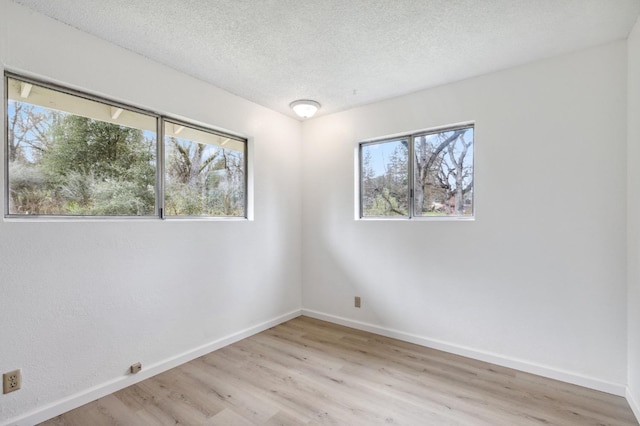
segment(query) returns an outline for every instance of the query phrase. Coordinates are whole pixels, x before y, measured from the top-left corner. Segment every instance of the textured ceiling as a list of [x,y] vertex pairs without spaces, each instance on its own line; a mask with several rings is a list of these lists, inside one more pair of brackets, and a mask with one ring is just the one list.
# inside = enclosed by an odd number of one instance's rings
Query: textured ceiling
[[13,0],[18,3],[267,107],[294,116],[288,106],[291,101],[301,98],[315,99],[323,105],[318,115],[334,112],[477,75],[627,37],[640,12],[640,0],[266,0]]

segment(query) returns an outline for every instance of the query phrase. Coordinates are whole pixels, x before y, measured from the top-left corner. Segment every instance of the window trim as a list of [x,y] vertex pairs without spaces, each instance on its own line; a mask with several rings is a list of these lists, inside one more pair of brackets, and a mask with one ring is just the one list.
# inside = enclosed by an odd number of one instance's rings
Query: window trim
[[[466,121],[458,123],[411,132],[397,134],[360,141],[357,145],[357,186],[358,192],[356,196],[357,210],[356,220],[371,221],[474,221],[476,216],[476,184],[475,180],[476,168],[475,162],[476,158],[476,121]],[[452,215],[438,216],[416,215],[415,210],[415,164],[414,152],[416,138],[423,136],[469,128],[473,129],[473,157],[472,161],[473,177],[472,214],[465,216]],[[408,200],[407,207],[408,215],[386,216],[365,216],[363,198],[363,155],[362,150],[364,146],[401,140],[408,140],[408,159],[407,178],[408,182],[407,189]]]
[[[183,220],[208,221],[249,220],[249,140],[236,134],[230,133],[183,119],[174,117],[168,114],[163,114],[115,100],[45,80],[10,71],[5,69],[3,75],[4,101],[4,144],[3,148],[4,152],[4,207],[3,216],[4,220],[50,221],[85,221],[160,220]],[[96,102],[109,106],[123,109],[154,118],[156,122],[156,156],[155,201],[154,214],[141,216],[135,215],[55,215],[35,214],[31,215],[10,213],[9,151],[9,124],[8,116],[9,94],[9,79],[31,84],[89,101]],[[164,210],[165,188],[164,128],[166,121],[183,125],[202,131],[238,141],[244,144],[243,154],[244,164],[244,203],[242,216],[166,216]]]

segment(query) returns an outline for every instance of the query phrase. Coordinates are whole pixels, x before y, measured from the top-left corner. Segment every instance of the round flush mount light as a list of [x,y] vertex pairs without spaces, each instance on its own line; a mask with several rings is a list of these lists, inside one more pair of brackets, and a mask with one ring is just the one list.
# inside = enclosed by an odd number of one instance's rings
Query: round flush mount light
[[304,118],[308,118],[312,117],[321,106],[318,102],[311,100],[296,100],[289,105],[299,117]]

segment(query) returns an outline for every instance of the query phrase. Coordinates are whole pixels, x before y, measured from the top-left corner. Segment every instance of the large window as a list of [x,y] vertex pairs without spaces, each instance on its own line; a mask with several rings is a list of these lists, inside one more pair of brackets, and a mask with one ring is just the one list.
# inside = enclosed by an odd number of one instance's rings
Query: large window
[[[38,216],[139,217],[197,217],[246,217],[246,140],[174,120],[168,120],[155,114],[17,76],[6,75],[7,104],[6,109],[6,215],[16,217]],[[165,141],[160,144],[163,132]]]
[[470,125],[426,132],[390,139],[361,143],[359,151],[360,171],[360,217],[394,217],[401,218],[424,217],[473,217],[473,155],[474,127]]

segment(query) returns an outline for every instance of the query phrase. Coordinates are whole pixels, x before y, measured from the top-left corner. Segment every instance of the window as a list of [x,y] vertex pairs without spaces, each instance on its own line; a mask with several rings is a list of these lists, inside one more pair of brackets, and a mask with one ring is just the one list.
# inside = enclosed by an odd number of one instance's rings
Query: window
[[165,215],[172,216],[245,216],[245,155],[246,143],[239,139],[171,121],[164,121],[165,145]]
[[360,217],[393,217],[402,218],[425,217],[473,217],[473,155],[474,129],[473,124],[459,127],[431,131],[390,139],[361,143],[359,148],[360,174]]
[[[7,109],[6,124],[6,215],[16,217],[38,216],[89,217],[158,217],[173,216],[246,217],[246,140],[162,117],[152,113],[28,79],[6,74]],[[160,128],[164,131],[165,141],[161,143]]]

